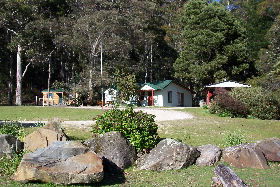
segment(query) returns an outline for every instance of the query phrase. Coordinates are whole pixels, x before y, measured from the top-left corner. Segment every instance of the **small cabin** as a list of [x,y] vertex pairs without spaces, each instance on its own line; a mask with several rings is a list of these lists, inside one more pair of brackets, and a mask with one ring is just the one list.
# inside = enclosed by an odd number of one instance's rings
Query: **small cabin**
[[43,97],[44,98],[40,98],[40,101],[42,101],[42,105],[45,106],[51,105],[49,106],[57,105],[61,105],[65,102],[63,101],[64,91],[61,89],[50,89],[50,91],[47,90],[49,89],[46,89],[42,91]]
[[190,90],[178,84],[171,80],[164,80],[166,81],[162,81],[154,83],[147,83],[143,84],[140,90],[140,105],[143,106],[151,106],[170,107],[179,107],[177,106],[186,107],[192,107],[192,94]]

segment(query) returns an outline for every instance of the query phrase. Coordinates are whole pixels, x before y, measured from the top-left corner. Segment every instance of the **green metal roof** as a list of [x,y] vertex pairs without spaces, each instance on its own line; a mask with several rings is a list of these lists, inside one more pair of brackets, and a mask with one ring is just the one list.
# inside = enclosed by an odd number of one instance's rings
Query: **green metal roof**
[[147,85],[151,87],[156,90],[161,90],[168,86],[172,81],[173,80],[164,80],[166,81],[161,81],[154,83],[148,83],[142,84],[144,85],[142,86]]
[[[50,89],[50,92],[64,92],[64,90],[62,89]],[[43,92],[48,92],[48,89],[44,89],[44,90],[41,91]]]

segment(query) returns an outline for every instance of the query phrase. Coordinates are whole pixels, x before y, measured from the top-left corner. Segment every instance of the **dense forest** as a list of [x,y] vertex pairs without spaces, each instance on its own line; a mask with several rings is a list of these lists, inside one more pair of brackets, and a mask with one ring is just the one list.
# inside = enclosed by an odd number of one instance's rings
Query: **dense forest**
[[101,87],[108,87],[114,85],[116,80],[123,79],[129,81],[131,76],[138,83],[151,82],[172,79],[190,88],[198,96],[205,85],[225,80],[232,80],[249,83],[254,86],[259,86],[276,95],[280,95],[280,0],[226,0],[222,1],[196,0],[33,0],[0,0],[0,104],[18,105],[27,104],[34,102],[35,95],[40,95],[40,91],[49,87],[54,88],[62,88],[69,92],[78,92],[86,96],[88,101],[93,104],[96,100],[100,99]]

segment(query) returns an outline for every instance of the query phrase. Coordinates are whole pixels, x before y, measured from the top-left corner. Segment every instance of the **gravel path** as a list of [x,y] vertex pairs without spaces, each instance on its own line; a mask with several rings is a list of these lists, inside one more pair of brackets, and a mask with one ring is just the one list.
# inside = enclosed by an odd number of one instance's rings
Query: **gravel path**
[[[183,120],[190,119],[194,118],[194,116],[188,113],[179,111],[171,110],[175,108],[171,108],[157,109],[143,108],[139,108],[141,109],[135,109],[135,111],[139,111],[141,110],[146,113],[155,115],[155,121],[159,122],[163,121],[178,120]],[[95,122],[96,121],[89,120],[87,121],[62,121],[62,127],[66,128],[73,127],[71,128],[76,128],[89,129]],[[33,126],[39,122],[37,121],[21,121],[19,122],[26,126]],[[40,123],[47,123],[47,121],[40,121]]]

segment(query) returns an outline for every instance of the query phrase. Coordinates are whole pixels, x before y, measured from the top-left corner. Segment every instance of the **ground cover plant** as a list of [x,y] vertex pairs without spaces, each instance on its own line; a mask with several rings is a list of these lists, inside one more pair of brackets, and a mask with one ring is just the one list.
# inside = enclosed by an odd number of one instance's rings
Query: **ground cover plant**
[[[160,122],[158,133],[161,138],[167,137],[181,140],[187,144],[196,146],[200,145],[211,144],[217,145],[222,148],[226,146],[226,142],[232,142],[233,143],[240,140],[237,138],[227,138],[231,133],[241,137],[242,141],[251,142],[267,138],[274,137],[280,138],[280,122],[276,120],[267,120],[221,117],[210,114],[207,110],[199,108],[188,108],[181,111],[192,113],[196,118],[185,120]],[[211,186],[211,179],[214,175],[214,167],[204,167],[192,166],[187,168],[175,171],[164,171],[160,172],[144,171],[140,171],[133,167],[126,169],[125,173],[126,183],[118,183],[112,178],[104,181],[99,185],[114,186]],[[269,163],[271,168],[271,169],[262,170],[258,169],[242,169],[231,167],[237,174],[241,178],[250,186],[279,186],[280,180],[279,176],[280,168],[279,163]],[[11,181],[8,176],[0,176],[0,185],[11,186],[58,186],[51,184],[22,184]],[[70,133],[70,136],[78,140],[86,139],[90,137],[90,133],[88,133],[83,129],[66,129],[66,133]],[[32,132],[35,128],[28,128],[26,132]]]
[[104,112],[101,110],[77,108],[55,107],[46,107],[24,106],[0,106],[0,121],[3,120],[25,120],[40,121],[53,119],[54,117],[63,120],[68,120],[72,121],[77,120],[77,121],[82,120],[92,120],[98,115],[102,114]]

